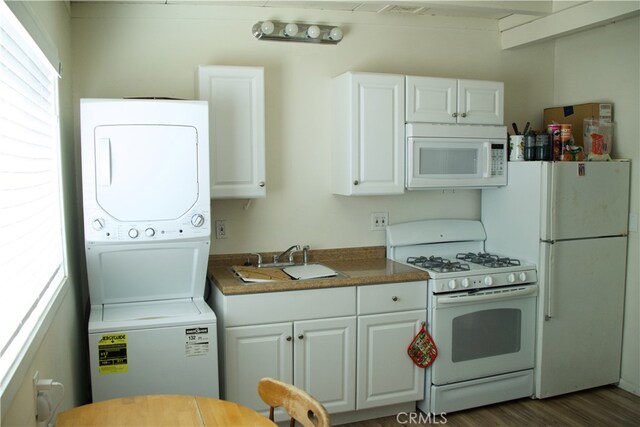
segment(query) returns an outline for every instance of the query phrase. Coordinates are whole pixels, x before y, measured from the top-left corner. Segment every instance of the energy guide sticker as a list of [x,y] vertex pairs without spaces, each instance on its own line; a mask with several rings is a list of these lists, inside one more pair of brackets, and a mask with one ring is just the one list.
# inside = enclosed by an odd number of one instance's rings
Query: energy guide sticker
[[113,334],[107,334],[102,336],[98,343],[98,362],[99,372],[102,376],[104,374],[123,373],[128,372],[127,339],[127,333],[115,333]]
[[186,356],[199,356],[208,354],[210,339],[208,327],[196,327],[194,328],[189,328],[185,329],[185,352]]

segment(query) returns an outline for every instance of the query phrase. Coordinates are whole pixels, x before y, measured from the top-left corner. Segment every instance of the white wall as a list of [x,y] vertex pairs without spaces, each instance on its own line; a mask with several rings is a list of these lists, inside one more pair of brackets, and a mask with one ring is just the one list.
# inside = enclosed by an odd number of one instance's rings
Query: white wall
[[82,289],[79,271],[81,261],[79,257],[77,220],[76,175],[75,171],[76,153],[73,131],[71,40],[71,22],[68,5],[63,2],[34,2],[30,4],[36,18],[44,27],[45,31],[57,47],[59,55],[64,67],[63,78],[59,81],[63,183],[68,249],[69,247],[69,281],[70,287],[53,318],[39,347],[30,349],[27,355],[32,359],[24,371],[24,375],[20,375],[11,379],[17,384],[18,390],[11,403],[3,409],[1,424],[5,426],[36,426],[32,381],[34,373],[38,371],[41,379],[50,378],[64,384],[65,388],[64,400],[60,406],[61,410],[76,406],[85,402],[87,393],[85,344],[84,323],[82,312]]
[[[415,219],[440,217],[479,218],[479,192],[474,190],[420,192],[391,197],[344,197],[331,194],[331,113],[330,83],[332,77],[348,70],[500,80],[506,83],[506,123],[517,121],[522,128],[527,120],[538,126],[542,124],[542,107],[551,104],[553,95],[553,43],[547,43],[512,51],[501,51],[497,23],[491,20],[432,17],[378,16],[374,14],[283,9],[169,5],[73,4],[74,93],[76,109],[80,97],[163,96],[190,98],[195,96],[195,73],[198,64],[256,65],[265,67],[266,97],[267,199],[256,199],[247,210],[242,209],[247,200],[213,201],[213,219],[227,219],[227,239],[213,241],[211,253],[225,253],[280,250],[297,243],[319,248],[384,245],[384,232],[369,231],[371,212],[389,212],[390,223]],[[338,24],[344,29],[344,40],[336,46],[258,41],[251,35],[251,28],[255,22],[266,19]]]
[[640,18],[636,17],[557,40],[554,64],[554,105],[563,105],[597,101],[613,102],[614,106],[614,119],[616,123],[614,131],[613,158],[631,158],[631,199],[630,212],[636,216],[635,231],[630,231],[628,249],[624,340],[622,362],[621,387],[640,395],[640,256],[637,217],[639,211],[640,185]]

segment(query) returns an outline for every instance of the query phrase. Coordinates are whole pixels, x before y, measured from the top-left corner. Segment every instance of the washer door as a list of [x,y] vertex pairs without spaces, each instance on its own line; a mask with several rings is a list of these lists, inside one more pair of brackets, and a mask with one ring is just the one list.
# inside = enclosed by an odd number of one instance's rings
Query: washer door
[[93,244],[86,247],[87,267],[91,304],[94,305],[200,297],[204,294],[209,246],[208,240],[200,241],[104,244]]
[[105,212],[120,221],[142,221],[171,220],[179,218],[188,212],[198,200],[198,135],[195,127],[168,125],[110,125],[96,127],[94,138],[95,149],[96,197],[98,203]]

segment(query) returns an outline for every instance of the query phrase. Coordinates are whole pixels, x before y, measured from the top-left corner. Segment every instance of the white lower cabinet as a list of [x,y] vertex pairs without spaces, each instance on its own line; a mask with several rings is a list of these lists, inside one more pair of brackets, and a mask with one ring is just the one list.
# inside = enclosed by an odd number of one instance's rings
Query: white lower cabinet
[[356,318],[354,316],[345,318],[312,320],[294,323],[294,377],[293,384],[306,391],[323,403],[330,413],[350,411],[355,409],[355,402],[356,336]]
[[226,398],[257,410],[265,409],[265,405],[257,395],[257,384],[261,378],[270,377],[293,384],[311,394],[323,403],[330,412],[341,412],[355,409],[355,348],[356,318],[352,317],[323,319],[263,325],[256,325],[226,328],[225,334],[226,386]]
[[[426,281],[391,284],[225,296],[215,287],[214,303],[220,329],[222,370],[221,375],[223,398],[263,412],[267,409],[257,394],[257,384],[262,377],[272,377],[295,385],[319,399],[331,414],[350,413],[359,410],[421,400],[424,389],[424,370],[416,367],[405,351],[426,318]],[[284,420],[284,414],[276,412],[276,420]]]
[[257,410],[264,410],[265,406],[257,392],[257,386],[260,379],[264,377],[272,377],[289,383],[293,383],[293,364],[291,343],[292,327],[291,323],[279,323],[281,324],[256,325],[226,328],[225,335],[225,370],[226,400],[234,401]]
[[358,316],[358,344],[357,349],[359,362],[357,371],[358,385],[357,401],[356,405],[358,409],[370,408],[421,399],[424,393],[424,369],[418,368],[407,355],[407,348],[426,320],[426,310],[411,311],[362,316]]

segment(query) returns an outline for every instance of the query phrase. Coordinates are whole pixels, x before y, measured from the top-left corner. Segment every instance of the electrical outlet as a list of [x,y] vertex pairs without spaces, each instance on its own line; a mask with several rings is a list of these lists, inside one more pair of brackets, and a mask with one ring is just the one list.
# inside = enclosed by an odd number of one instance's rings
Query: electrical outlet
[[376,231],[385,229],[388,223],[388,212],[375,212],[371,214],[371,224],[370,229]]
[[227,232],[227,227],[226,220],[216,220],[215,223],[215,227],[216,239],[225,239],[228,237]]

